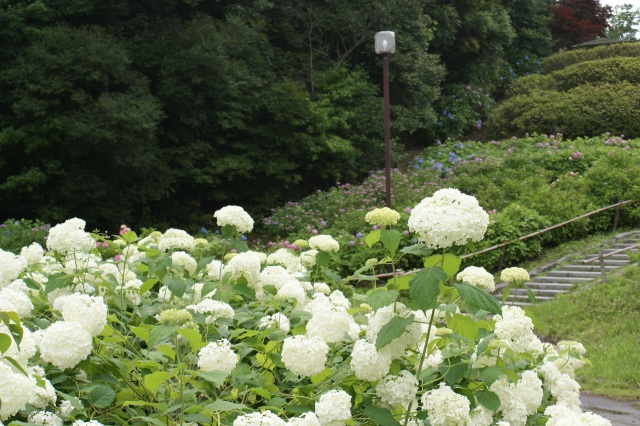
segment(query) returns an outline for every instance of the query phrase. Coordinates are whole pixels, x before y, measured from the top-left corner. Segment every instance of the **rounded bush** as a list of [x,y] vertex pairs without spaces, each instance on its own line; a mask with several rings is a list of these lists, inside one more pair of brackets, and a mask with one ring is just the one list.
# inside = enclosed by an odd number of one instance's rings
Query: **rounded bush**
[[561,70],[571,65],[582,62],[613,57],[640,57],[640,42],[625,42],[616,44],[600,46],[588,49],[580,49],[572,50],[552,55],[546,58],[542,62],[542,69],[544,73],[549,73]]
[[605,59],[590,61],[572,65],[547,77],[548,79],[552,80],[556,90],[565,91],[578,86],[586,84],[611,83],[627,82],[635,84],[640,84],[640,57],[617,57]]

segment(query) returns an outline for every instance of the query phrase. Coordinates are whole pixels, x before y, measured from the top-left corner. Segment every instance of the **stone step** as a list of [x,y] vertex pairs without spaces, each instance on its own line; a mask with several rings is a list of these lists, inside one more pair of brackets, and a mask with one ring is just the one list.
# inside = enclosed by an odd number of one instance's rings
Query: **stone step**
[[[567,293],[570,289],[536,288],[531,288],[532,292],[536,295],[536,299],[541,296],[550,297],[554,297],[558,295],[558,294]],[[512,299],[517,298],[521,296],[528,298],[528,294],[525,289],[515,289],[510,292],[510,297],[507,299]]]
[[594,279],[598,278],[602,274],[600,274],[599,270],[595,271],[586,271],[564,270],[561,269],[557,270],[552,270],[548,272],[543,276],[548,277],[574,277]]
[[557,283],[555,282],[543,283],[533,281],[526,284],[530,289],[534,291],[541,290],[545,290],[549,289],[563,291],[569,291],[576,287],[576,284],[572,283]]
[[[595,266],[593,262],[592,263],[586,264],[581,263],[577,264],[570,264],[561,266],[559,270],[568,271],[577,271],[592,272],[594,271],[599,272],[600,270],[599,262],[595,262]],[[605,265],[605,270],[613,270],[619,267],[615,265]]]
[[592,281],[595,278],[589,277],[567,276],[564,277],[560,276],[535,276],[535,282],[546,283],[571,283]]

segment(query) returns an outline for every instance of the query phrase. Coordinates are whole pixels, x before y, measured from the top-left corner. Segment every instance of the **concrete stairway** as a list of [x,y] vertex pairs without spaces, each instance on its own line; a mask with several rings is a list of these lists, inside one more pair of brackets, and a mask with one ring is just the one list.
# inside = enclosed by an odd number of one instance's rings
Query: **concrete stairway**
[[[602,280],[603,269],[606,275],[623,267],[630,262],[628,252],[638,252],[638,248],[633,246],[637,245],[640,238],[640,230],[617,235],[614,240],[602,244],[586,255],[564,257],[538,270],[529,271],[531,279],[527,284],[535,295],[536,303],[552,300],[558,294],[570,291],[575,287]],[[522,306],[531,304],[526,289],[512,289],[505,303]],[[495,297],[500,300],[502,291],[506,287],[505,283],[496,284]],[[605,258],[602,267],[598,258],[599,250],[604,255],[614,252]],[[584,262],[594,258],[595,260]]]

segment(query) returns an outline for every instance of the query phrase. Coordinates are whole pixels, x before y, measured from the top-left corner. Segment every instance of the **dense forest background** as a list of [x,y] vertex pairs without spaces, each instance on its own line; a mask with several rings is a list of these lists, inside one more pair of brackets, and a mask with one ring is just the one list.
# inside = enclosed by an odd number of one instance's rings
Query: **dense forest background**
[[383,161],[382,67],[372,45],[375,31],[395,30],[397,50],[390,58],[392,133],[395,152],[433,145],[437,140],[481,130],[483,118],[515,78],[540,71],[540,60],[553,52],[608,34],[620,39],[635,35],[628,23],[638,16],[625,17],[594,0],[277,0],[142,0],[138,1],[46,0],[0,0],[0,217],[36,219],[54,223],[76,216],[86,220],[90,229],[114,230],[121,222],[137,227],[179,227],[186,229],[212,224],[212,212],[227,204],[239,204],[258,218],[270,208],[340,182],[358,181]]

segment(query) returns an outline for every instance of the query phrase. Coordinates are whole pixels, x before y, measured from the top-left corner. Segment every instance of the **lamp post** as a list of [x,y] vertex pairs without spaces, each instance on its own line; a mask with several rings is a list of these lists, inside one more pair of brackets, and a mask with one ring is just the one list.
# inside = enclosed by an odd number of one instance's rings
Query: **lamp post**
[[375,49],[376,53],[382,56],[383,66],[383,86],[384,108],[384,126],[385,148],[385,181],[386,207],[391,208],[391,187],[390,132],[390,112],[389,89],[389,78],[388,63],[389,55],[395,52],[395,33],[392,31],[383,31],[375,33]]

